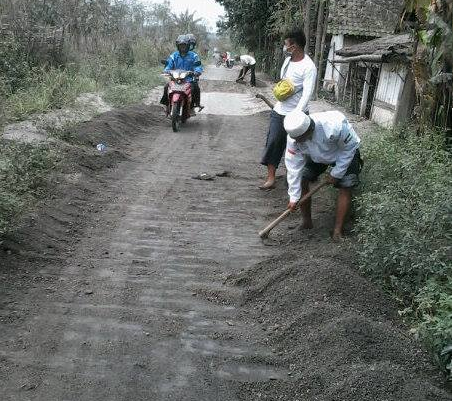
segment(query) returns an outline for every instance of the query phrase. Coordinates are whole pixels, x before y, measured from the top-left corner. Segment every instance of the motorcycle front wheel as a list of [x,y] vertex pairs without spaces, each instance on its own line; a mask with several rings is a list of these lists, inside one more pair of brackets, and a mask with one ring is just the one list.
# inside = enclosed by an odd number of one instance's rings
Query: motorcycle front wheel
[[180,117],[180,111],[181,103],[179,102],[172,104],[171,116],[172,126],[173,132],[178,132],[180,128],[180,122],[181,124]]

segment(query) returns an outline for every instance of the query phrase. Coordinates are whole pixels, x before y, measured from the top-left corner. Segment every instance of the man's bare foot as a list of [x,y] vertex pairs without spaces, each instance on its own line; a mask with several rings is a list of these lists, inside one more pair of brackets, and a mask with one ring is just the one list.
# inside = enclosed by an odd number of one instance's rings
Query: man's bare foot
[[258,187],[263,190],[267,190],[275,188],[275,180],[268,180],[263,184]]
[[345,239],[342,233],[334,231],[331,235],[332,239],[332,241],[336,243],[340,243],[344,241]]

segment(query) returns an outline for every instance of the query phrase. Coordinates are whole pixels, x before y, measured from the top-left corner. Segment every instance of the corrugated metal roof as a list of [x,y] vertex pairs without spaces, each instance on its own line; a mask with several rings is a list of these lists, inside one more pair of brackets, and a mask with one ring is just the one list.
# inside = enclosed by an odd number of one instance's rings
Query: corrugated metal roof
[[360,36],[378,37],[394,33],[404,6],[404,0],[331,0],[329,6],[329,15],[327,32],[331,34],[344,34]]

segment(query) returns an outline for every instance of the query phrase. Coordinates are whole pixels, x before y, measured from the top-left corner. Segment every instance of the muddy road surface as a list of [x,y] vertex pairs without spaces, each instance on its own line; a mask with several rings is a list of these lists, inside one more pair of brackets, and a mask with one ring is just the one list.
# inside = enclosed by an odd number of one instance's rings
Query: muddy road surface
[[[210,67],[201,83],[206,109],[175,133],[157,105],[138,105],[104,114],[75,128],[77,146],[70,147],[62,169],[55,174],[52,194],[3,242],[0,257],[0,399],[7,401],[139,401],[182,400],[186,401],[243,400],[346,400],[449,399],[420,345],[411,340],[397,318],[393,303],[350,269],[349,255],[327,240],[333,211],[328,193],[320,194],[315,211],[317,228],[308,235],[297,230],[298,216],[293,216],[263,242],[256,233],[283,209],[286,201],[284,179],[280,178],[275,191],[263,192],[257,188],[265,173],[258,163],[264,143],[269,113],[246,86],[233,83],[238,71]],[[109,145],[106,154],[97,154],[93,145],[102,140]],[[197,179],[202,172],[211,175],[209,180]]]

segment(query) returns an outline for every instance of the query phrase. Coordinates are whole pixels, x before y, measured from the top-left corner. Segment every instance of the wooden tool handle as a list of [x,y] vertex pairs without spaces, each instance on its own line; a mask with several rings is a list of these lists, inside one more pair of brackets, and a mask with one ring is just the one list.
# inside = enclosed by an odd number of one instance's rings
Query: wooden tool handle
[[[291,211],[292,210],[288,209],[277,218],[262,230],[258,233],[261,238],[267,237],[267,236],[271,230],[287,217],[291,212]],[[297,206],[298,206],[310,198],[314,194],[318,191],[323,187],[329,184],[328,182],[321,182],[313,188],[298,201]]]
[[274,108],[275,104],[268,99],[267,97],[262,94],[259,93],[255,95],[257,98],[261,99],[272,109]]

